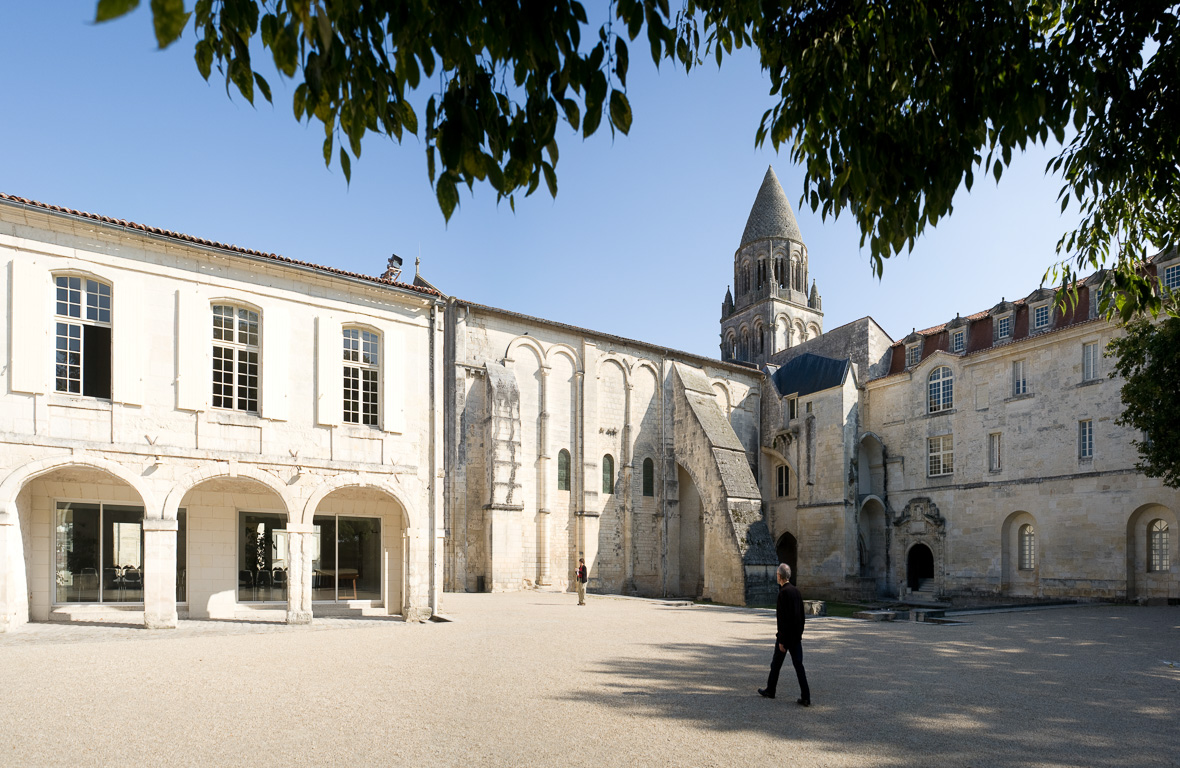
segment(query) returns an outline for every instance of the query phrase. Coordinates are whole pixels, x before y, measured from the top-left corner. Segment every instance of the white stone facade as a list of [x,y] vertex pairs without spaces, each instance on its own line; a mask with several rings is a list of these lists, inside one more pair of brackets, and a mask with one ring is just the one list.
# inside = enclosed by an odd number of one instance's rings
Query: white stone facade
[[[437,609],[441,583],[441,457],[442,304],[437,292],[343,273],[5,197],[0,203],[0,286],[6,301],[7,332],[0,341],[0,426],[0,626],[57,618],[142,614],[148,626],[174,626],[178,616],[229,618],[275,612],[301,623],[317,612],[365,609],[423,619]],[[354,328],[370,342],[363,400],[371,413],[351,424],[344,418],[345,336]],[[243,519],[248,512],[269,521],[254,543],[260,563],[243,568]],[[214,340],[214,317],[220,307],[234,307],[231,339]],[[332,548],[367,546],[362,565],[341,566],[352,555]],[[79,295],[59,294],[58,278],[78,278]],[[340,542],[321,537],[317,518],[330,520]],[[229,348],[236,357],[222,375],[218,366]],[[360,583],[368,598],[350,601]],[[70,350],[71,332],[82,342]]]

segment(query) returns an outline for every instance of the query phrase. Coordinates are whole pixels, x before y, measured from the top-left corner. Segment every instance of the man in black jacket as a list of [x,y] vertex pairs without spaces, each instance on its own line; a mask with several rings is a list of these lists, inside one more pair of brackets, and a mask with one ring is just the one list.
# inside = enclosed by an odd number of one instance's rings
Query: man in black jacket
[[805,616],[804,606],[800,593],[796,587],[790,583],[791,569],[786,563],[779,564],[776,576],[780,587],[776,606],[777,628],[776,642],[766,688],[757,690],[762,697],[775,699],[778,677],[785,657],[789,652],[798,679],[801,695],[797,702],[801,706],[810,706],[810,693],[802,660],[801,638],[804,630]]

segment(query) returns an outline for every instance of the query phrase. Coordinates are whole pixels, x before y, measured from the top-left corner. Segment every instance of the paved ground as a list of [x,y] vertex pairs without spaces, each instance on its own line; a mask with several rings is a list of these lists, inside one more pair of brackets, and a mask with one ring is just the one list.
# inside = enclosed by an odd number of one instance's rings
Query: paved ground
[[705,607],[670,607],[646,601],[591,596],[583,609],[570,594],[528,593],[507,595],[445,595],[444,608],[456,621],[412,626],[396,621],[332,619],[304,628],[229,622],[185,622],[174,632],[123,627],[34,625],[0,637],[0,765],[236,765],[689,766],[1180,766],[1180,609],[1100,606],[971,616],[965,625],[875,624],[831,618],[809,621],[804,647],[815,707],[799,708],[788,661],[777,701],[757,697],[770,658],[773,617],[767,612]]

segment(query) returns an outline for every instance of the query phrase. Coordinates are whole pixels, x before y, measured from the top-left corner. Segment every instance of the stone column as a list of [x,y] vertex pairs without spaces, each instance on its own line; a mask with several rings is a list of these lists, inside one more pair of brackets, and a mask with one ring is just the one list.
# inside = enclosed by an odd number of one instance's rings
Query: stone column
[[178,522],[174,519],[145,518],[143,522],[144,548],[144,571],[143,578],[144,600],[144,625],[150,629],[171,629],[177,627],[178,617],[176,606],[177,572],[177,542]]
[[634,581],[634,528],[633,471],[634,459],[633,450],[632,397],[634,385],[628,382],[625,387],[625,401],[622,449],[623,453],[623,538],[624,576],[623,593],[632,594],[636,591]]
[[312,605],[312,591],[314,539],[317,534],[313,525],[287,523],[288,549],[288,601],[287,624],[310,624],[313,618]]
[[0,509],[0,633],[4,633],[16,623],[14,602],[10,594],[14,580],[11,570],[20,566],[20,561],[13,556],[10,545],[10,540],[13,535],[18,533],[16,526],[16,511],[14,503],[10,509]]
[[540,372],[541,376],[539,442],[538,449],[537,501],[538,507],[537,552],[538,565],[537,576],[537,584],[543,586],[551,585],[550,546],[551,526],[548,505],[548,462],[550,457],[549,446],[549,414],[547,410],[547,403],[549,366],[542,365]]

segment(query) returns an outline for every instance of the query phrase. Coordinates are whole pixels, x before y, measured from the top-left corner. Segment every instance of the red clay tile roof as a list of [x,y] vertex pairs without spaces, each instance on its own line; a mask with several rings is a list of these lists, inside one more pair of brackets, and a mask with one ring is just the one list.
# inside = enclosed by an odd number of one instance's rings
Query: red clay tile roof
[[356,279],[397,288],[426,295],[441,297],[441,293],[433,289],[342,270],[332,267],[292,259],[273,253],[267,253],[222,243],[128,221],[48,204],[26,198],[0,193],[0,202],[8,202],[53,212],[87,219],[105,224],[148,233],[188,243],[234,253],[271,260],[277,262],[321,271],[334,275]]

